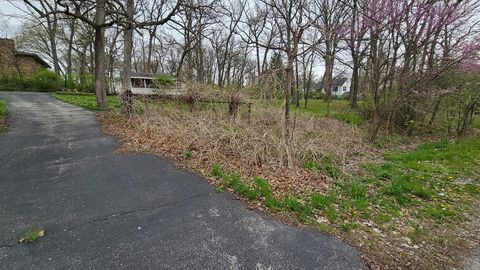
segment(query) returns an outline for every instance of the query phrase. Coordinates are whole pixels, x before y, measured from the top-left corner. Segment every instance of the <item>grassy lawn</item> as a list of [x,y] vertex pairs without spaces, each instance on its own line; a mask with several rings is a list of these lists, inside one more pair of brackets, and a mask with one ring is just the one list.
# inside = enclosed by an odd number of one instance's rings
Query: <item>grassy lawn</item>
[[5,130],[6,122],[6,118],[7,112],[6,103],[2,100],[0,100],[0,130],[1,132],[4,128]]
[[[300,113],[310,115],[319,118],[324,117],[328,115],[341,121],[358,126],[363,125],[363,120],[357,111],[351,109],[346,100],[334,100],[329,104],[328,104],[322,100],[313,99],[308,101],[308,107],[304,108],[302,99],[299,111]],[[94,94],[57,93],[53,96],[59,100],[91,110],[101,110],[96,104],[96,99]],[[225,104],[211,103],[213,104],[201,103],[195,106],[198,108],[203,108],[228,111],[228,106]],[[120,111],[120,104],[118,96],[108,96],[108,106],[110,110]],[[163,106],[171,106],[177,108],[179,107],[185,110],[189,110],[187,104],[170,102],[162,102]],[[277,100],[273,102],[274,106],[280,107],[282,103],[282,100]],[[296,110],[295,106],[292,106],[292,113]]]
[[357,111],[351,109],[347,100],[334,100],[329,104],[328,104],[322,100],[314,99],[308,101],[306,110],[303,105],[299,108],[301,112],[311,114],[317,117],[323,117],[329,115],[341,121],[359,126],[363,124],[364,121]]
[[[364,122],[363,118],[358,114],[358,111],[351,109],[347,100],[332,100],[329,105],[328,103],[321,99],[309,99],[307,105],[306,109],[304,105],[304,100],[300,100],[300,106],[298,109],[299,113],[310,115],[319,118],[323,117],[328,116],[332,117],[344,122],[358,126],[362,125]],[[274,100],[274,105],[279,107],[283,105],[283,100]],[[296,111],[296,106],[292,105],[291,108],[292,112]]]
[[474,120],[474,125],[473,123],[474,128],[479,129],[480,129],[480,115],[477,115],[475,119]]
[[[64,102],[79,106],[89,110],[102,110],[97,106],[95,94],[76,94],[58,93],[52,94],[55,98]],[[120,111],[120,102],[118,96],[107,96],[108,104],[108,108],[111,110]]]

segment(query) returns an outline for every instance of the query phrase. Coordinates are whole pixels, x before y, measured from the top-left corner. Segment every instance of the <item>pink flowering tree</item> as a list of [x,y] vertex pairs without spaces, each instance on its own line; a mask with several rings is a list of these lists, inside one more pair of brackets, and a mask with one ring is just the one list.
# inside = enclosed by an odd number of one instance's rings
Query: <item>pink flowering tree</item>
[[411,133],[419,120],[425,117],[425,105],[419,97],[433,95],[437,88],[431,87],[433,82],[444,74],[456,68],[478,50],[477,45],[468,43],[476,33],[477,25],[473,23],[475,14],[478,9],[477,1],[454,1],[406,0],[397,1],[393,0],[370,0],[361,14],[362,26],[365,31],[366,60],[362,62],[364,73],[364,82],[363,86],[366,91],[368,104],[371,112],[370,123],[370,140],[375,140],[381,127],[391,133],[396,127]]

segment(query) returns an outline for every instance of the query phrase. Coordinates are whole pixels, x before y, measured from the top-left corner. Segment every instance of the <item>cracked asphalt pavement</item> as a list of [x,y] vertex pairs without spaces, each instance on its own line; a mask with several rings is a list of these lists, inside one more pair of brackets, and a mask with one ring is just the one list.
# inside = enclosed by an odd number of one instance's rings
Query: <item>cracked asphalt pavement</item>
[[[0,269],[364,269],[365,267],[355,249],[340,241],[316,232],[286,225],[249,210],[227,193],[215,193],[214,188],[197,175],[174,168],[169,162],[149,154],[119,155],[115,153],[118,144],[115,138],[102,133],[93,113],[56,100],[50,94],[2,92],[0,98],[6,100],[9,112],[9,131],[0,134]],[[46,236],[30,244],[17,244],[21,234],[33,224],[46,229]]]

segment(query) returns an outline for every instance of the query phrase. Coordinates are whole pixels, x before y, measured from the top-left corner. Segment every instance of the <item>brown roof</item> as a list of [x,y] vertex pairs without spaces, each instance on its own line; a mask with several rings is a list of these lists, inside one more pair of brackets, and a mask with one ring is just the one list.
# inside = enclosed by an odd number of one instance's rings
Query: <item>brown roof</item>
[[34,59],[43,66],[47,68],[50,68],[50,65],[46,62],[40,57],[36,54],[32,53],[17,51],[14,53],[18,56],[23,56],[32,57]]

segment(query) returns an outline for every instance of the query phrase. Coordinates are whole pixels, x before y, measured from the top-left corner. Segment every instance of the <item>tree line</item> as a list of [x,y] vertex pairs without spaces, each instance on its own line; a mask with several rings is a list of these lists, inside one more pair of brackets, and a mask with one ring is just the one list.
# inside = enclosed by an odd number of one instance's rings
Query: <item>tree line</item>
[[480,102],[478,84],[480,37],[479,2],[474,0],[205,0],[85,0],[24,0],[28,19],[17,36],[27,46],[49,56],[57,75],[79,74],[80,81],[84,74],[95,74],[95,90],[99,107],[106,107],[106,82],[121,71],[124,91],[123,103],[126,113],[131,111],[130,72],[166,73],[186,81],[196,81],[221,88],[232,87],[240,88],[255,85],[274,74],[281,81],[275,89],[267,89],[267,97],[279,89],[284,101],[284,137],[287,146],[291,137],[290,104],[299,106],[302,96],[306,105],[316,79],[315,74],[319,66],[323,66],[322,80],[327,103],[332,99],[332,83],[341,66],[351,73],[350,107],[357,108],[361,99],[364,113],[369,122],[370,140],[375,140],[383,127],[388,133],[399,131],[411,133],[417,128],[429,129],[443,115],[455,119],[455,131],[459,134],[465,131],[471,122]]

